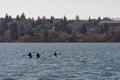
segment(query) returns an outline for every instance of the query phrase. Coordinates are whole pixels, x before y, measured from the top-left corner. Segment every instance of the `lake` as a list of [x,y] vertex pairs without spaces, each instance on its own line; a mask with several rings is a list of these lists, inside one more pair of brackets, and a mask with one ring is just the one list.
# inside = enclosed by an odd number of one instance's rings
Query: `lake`
[[[0,43],[0,80],[120,80],[120,43]],[[28,58],[26,55],[30,52],[31,52],[33,56],[32,58]],[[52,55],[56,52],[57,53],[61,53],[61,55],[59,55],[56,57]],[[40,58],[36,58],[35,54],[38,53],[36,52],[40,53]]]

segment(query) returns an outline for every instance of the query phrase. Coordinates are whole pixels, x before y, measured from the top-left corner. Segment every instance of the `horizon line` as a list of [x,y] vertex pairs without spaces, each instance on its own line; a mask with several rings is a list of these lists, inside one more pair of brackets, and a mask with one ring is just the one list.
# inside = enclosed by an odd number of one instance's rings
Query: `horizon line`
[[41,20],[44,16],[47,20],[48,19],[51,19],[49,18],[54,17],[56,19],[63,19],[65,17],[69,20],[75,20],[76,19],[76,16],[77,16],[79,16],[79,20],[88,20],[89,18],[92,19],[98,19],[100,17],[101,19],[108,18],[112,19],[113,20],[120,20],[120,17],[113,17],[103,16],[94,17],[88,16],[88,18],[81,18],[80,15],[79,15],[75,15],[75,16],[74,18],[70,18],[66,16],[68,15],[65,15],[61,17],[56,17],[52,15],[48,17],[45,16],[46,15],[40,16],[41,15],[37,16],[37,18],[31,16],[31,17],[25,15],[25,13],[24,12],[20,14],[15,15],[17,16],[14,15],[15,16],[13,17],[13,15],[9,15],[10,14],[6,13],[5,16],[1,17],[0,18],[5,18],[6,15],[11,16],[13,18],[15,18],[18,16],[20,17],[23,13],[24,14],[27,20],[28,19],[36,19],[34,20],[38,19],[39,16]]

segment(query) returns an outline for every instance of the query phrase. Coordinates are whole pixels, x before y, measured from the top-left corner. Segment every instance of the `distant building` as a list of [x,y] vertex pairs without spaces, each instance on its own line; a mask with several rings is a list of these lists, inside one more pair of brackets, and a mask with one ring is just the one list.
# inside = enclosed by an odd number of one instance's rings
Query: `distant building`
[[111,21],[100,21],[99,24],[107,25],[109,27],[114,26],[112,27],[119,26],[120,26],[120,20],[115,20]]
[[111,21],[102,21],[98,23],[102,24],[120,24],[120,20],[115,20]]
[[106,17],[102,19],[104,20],[102,21],[111,21],[113,20],[107,17]]
[[119,26],[120,24],[120,20],[116,20],[105,17],[106,18],[102,18],[104,19],[98,23],[101,24],[105,24],[109,26]]

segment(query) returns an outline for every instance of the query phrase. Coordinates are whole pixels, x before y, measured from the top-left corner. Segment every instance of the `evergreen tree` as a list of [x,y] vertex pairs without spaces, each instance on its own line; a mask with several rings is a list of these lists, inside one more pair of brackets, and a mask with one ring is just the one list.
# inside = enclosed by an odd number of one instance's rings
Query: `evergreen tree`
[[79,16],[77,14],[75,18],[77,20],[79,20]]
[[101,21],[101,17],[98,17],[98,21]]
[[55,17],[51,16],[50,21],[52,24],[54,22],[54,18]]
[[26,18],[24,13],[22,13],[21,16],[21,20],[25,20]]
[[18,14],[16,17],[16,20],[19,20],[20,18]]
[[89,21],[91,21],[91,17],[89,15]]
[[36,24],[39,25],[43,22],[42,21],[39,16],[37,20],[36,19]]
[[63,19],[65,21],[67,21],[67,19],[65,15]]
[[8,14],[6,14],[5,19],[6,20],[8,20],[9,17]]

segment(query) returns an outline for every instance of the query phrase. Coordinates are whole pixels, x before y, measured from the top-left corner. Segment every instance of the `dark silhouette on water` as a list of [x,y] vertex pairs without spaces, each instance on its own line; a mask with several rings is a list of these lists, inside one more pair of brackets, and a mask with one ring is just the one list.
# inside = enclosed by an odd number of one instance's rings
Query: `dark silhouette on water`
[[61,55],[61,53],[58,54]]
[[58,54],[56,52],[53,54],[56,58]]
[[25,57],[25,55],[22,56]]
[[59,57],[57,56],[61,55],[61,53],[57,53],[55,52],[54,54],[49,56],[50,57],[54,56],[55,57]]
[[32,58],[32,55],[30,51],[29,54],[27,56],[30,58]]
[[36,57],[39,58],[40,58],[40,54],[38,53],[36,53]]
[[[54,52],[54,54],[49,56],[50,57],[55,56],[53,57],[58,57],[58,56],[62,54],[60,53],[58,53]],[[27,55],[27,57],[32,58],[33,56],[31,52],[30,51]],[[40,53],[37,52],[35,56],[36,58],[40,58]],[[24,54],[23,57],[25,56]]]

